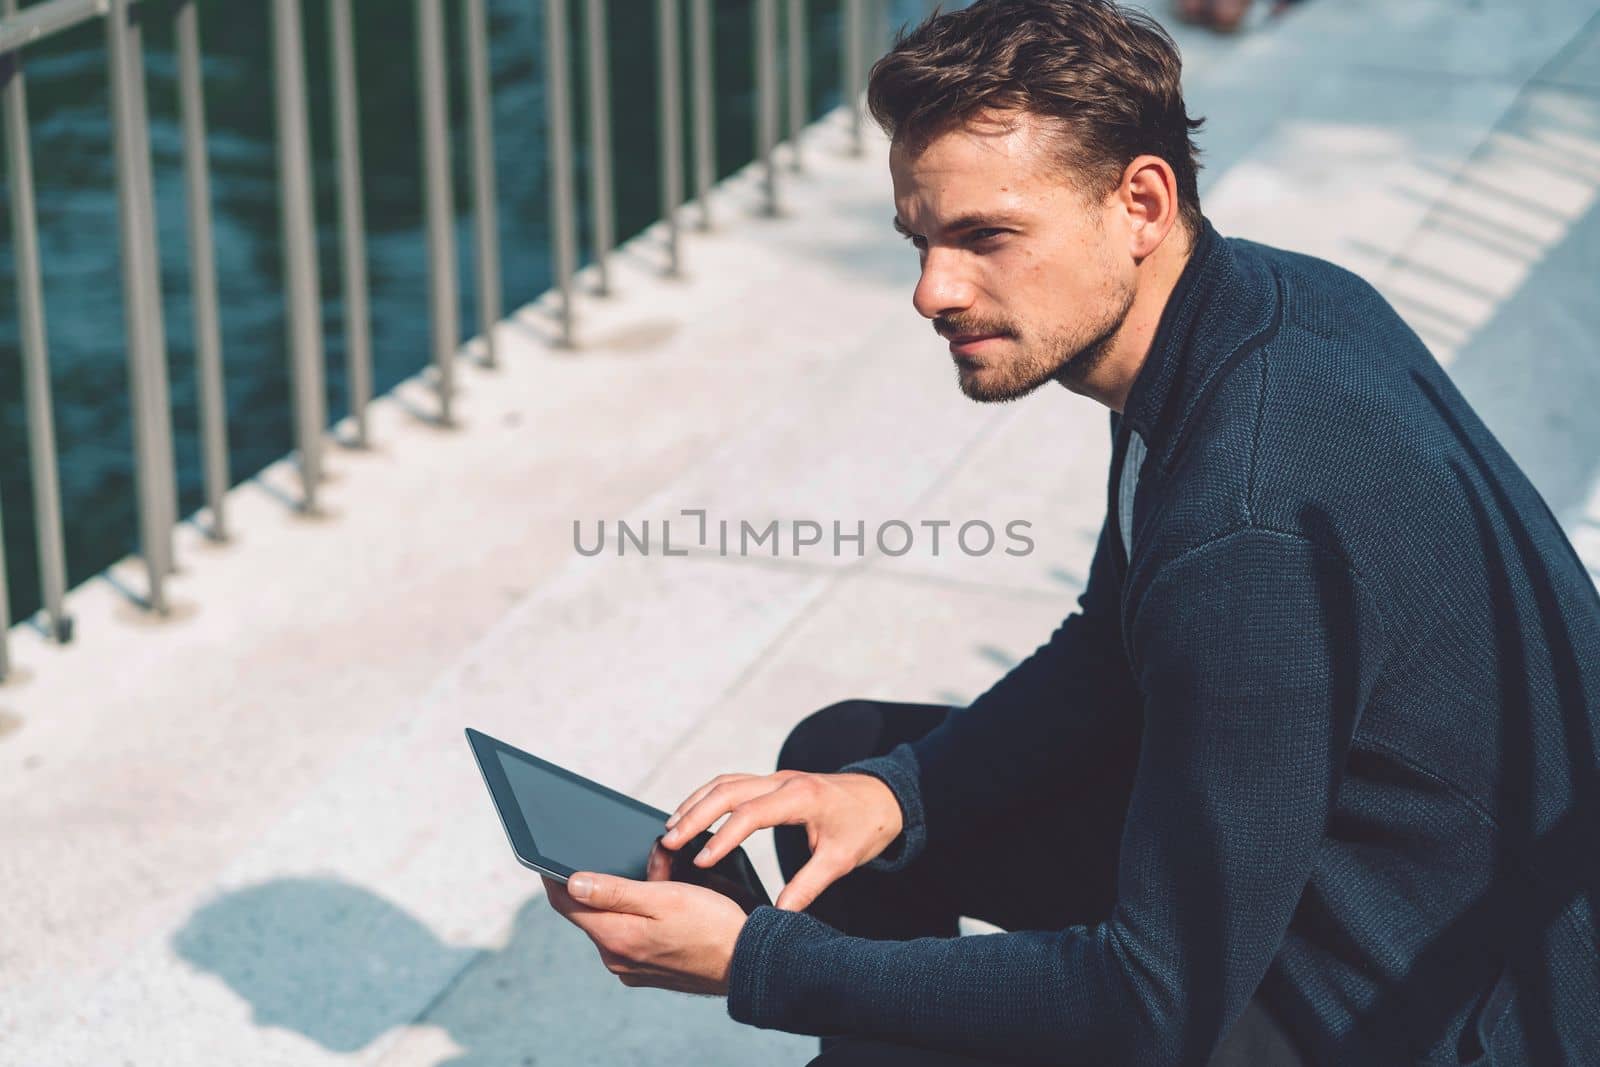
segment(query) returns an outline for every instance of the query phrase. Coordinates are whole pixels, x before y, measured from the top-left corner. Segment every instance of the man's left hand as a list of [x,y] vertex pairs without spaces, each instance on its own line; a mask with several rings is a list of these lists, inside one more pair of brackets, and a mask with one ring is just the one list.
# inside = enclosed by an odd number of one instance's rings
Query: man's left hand
[[682,882],[663,880],[638,881],[605,874],[582,872],[574,874],[566,885],[542,875],[552,906],[592,938],[606,967],[629,987],[654,987],[695,994],[726,995],[733,947],[747,917],[733,900],[713,890]]

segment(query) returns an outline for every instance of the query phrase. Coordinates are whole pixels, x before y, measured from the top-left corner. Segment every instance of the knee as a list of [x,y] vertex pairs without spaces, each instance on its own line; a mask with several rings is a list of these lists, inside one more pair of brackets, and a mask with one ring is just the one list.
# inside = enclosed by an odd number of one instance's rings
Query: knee
[[874,701],[857,699],[838,702],[812,713],[798,723],[789,733],[779,753],[777,770],[795,770],[813,773],[831,773],[848,763],[875,755],[875,743],[881,731],[881,716]]
[[806,1067],[879,1067],[885,1062],[880,1045],[875,1055],[872,1047],[858,1040],[834,1041],[831,1047],[825,1047],[821,1055],[809,1061]]

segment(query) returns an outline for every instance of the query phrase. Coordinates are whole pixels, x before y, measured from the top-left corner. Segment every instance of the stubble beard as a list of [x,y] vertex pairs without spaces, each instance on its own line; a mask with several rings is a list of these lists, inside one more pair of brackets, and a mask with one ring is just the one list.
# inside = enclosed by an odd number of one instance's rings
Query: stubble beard
[[1114,286],[1106,314],[1096,321],[1077,329],[1048,335],[1036,342],[1023,341],[1014,330],[1009,332],[1010,342],[1019,349],[1014,358],[995,364],[985,364],[981,369],[989,373],[987,381],[965,370],[957,359],[958,386],[969,399],[984,403],[1002,403],[1018,400],[1053,379],[1069,387],[1084,381],[1103,365],[1133,303],[1133,286]]

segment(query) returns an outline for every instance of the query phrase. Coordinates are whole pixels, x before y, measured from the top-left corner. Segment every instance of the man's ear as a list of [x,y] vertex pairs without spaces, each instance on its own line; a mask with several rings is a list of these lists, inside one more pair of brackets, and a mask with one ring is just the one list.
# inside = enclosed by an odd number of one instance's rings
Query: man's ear
[[1136,261],[1141,261],[1158,249],[1178,219],[1179,207],[1175,173],[1165,159],[1152,155],[1142,155],[1133,160],[1125,170],[1123,180],[1114,195],[1127,215],[1129,223],[1129,252]]

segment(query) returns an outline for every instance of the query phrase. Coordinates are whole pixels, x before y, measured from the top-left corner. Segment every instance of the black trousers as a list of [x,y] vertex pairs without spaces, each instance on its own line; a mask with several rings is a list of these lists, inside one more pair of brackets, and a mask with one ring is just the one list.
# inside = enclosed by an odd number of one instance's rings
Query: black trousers
[[[1016,810],[971,832],[973,839],[953,838],[945,828],[909,866],[893,874],[859,868],[824,891],[807,911],[845,933],[887,941],[927,936],[958,936],[958,916],[980,919],[1009,931],[1061,929],[1070,925],[1099,923],[1110,915],[1114,902],[1117,855],[1137,758],[1136,737],[1105,755],[1093,776],[1057,783],[1049,795],[1020,798]],[[944,706],[853,700],[829,706],[807,717],[792,730],[779,755],[778,768],[829,774],[855,760],[882,754],[935,728],[951,710]],[[1253,1001],[1211,1061],[1210,1067],[1302,1067],[1303,1063],[1273,1020]],[[809,1067],[989,1067],[1001,1063],[852,1038],[823,1038],[822,1053]],[[781,826],[774,829],[777,856],[786,881],[810,858],[804,827]],[[1070,814],[1051,824],[1052,847],[1040,848],[1041,812]],[[993,870],[991,859],[1004,863],[1003,875]]]

